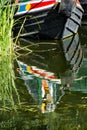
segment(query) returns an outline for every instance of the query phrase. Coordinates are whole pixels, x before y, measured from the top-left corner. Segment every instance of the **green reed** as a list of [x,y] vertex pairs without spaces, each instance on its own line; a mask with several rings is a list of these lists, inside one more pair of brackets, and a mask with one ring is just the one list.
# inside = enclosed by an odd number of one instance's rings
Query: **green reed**
[[0,7],[0,102],[1,106],[5,108],[5,107],[14,108],[15,108],[15,103],[19,103],[20,102],[19,97],[16,86],[15,87],[15,82],[14,65],[14,61],[16,57],[15,53],[15,49],[14,49],[16,45],[15,44],[12,39],[12,29],[14,22],[13,18],[14,10],[12,7],[8,6],[7,5],[4,9],[4,5],[6,4],[6,0],[1,0]]

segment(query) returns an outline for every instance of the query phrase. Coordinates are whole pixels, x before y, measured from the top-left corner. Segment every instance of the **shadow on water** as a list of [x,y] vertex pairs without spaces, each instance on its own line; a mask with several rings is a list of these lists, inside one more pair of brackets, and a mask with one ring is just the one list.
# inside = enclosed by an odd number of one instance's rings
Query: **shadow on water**
[[[30,54],[26,56],[25,57],[26,51],[21,51],[24,57],[20,57],[19,60],[31,66],[33,65],[40,68],[53,73],[57,78],[61,78],[61,81],[64,86],[67,82],[71,83],[71,88],[68,90],[63,90],[64,94],[58,104],[57,104],[54,112],[42,113],[41,112],[39,107],[35,102],[35,101],[26,88],[25,83],[25,81],[20,77],[18,73],[16,73],[17,79],[17,81],[16,81],[19,93],[21,95],[21,99],[22,107],[16,112],[11,111],[3,112],[5,111],[0,112],[0,130],[42,130],[86,130],[87,128],[87,100],[87,93],[83,93],[82,91],[83,87],[86,88],[87,84],[85,78],[86,80],[86,60],[87,62],[86,56],[82,61],[81,56],[82,58],[82,52],[79,49],[81,45],[75,44],[78,42],[78,38],[74,39],[73,38],[69,39],[69,41],[60,41],[61,44],[58,44],[58,42],[52,42],[52,46],[48,46],[50,45],[42,42],[37,44],[33,46],[31,41],[31,46],[28,47],[34,51]],[[75,48],[80,51],[76,53],[73,49]],[[69,42],[70,44],[73,39],[74,41],[73,45],[68,44]],[[63,46],[66,45],[67,44],[68,49]],[[23,40],[21,41],[22,45],[20,46],[23,46],[24,42],[22,43]],[[73,52],[75,53],[73,55],[72,51]],[[25,44],[27,45],[26,41]],[[81,85],[80,89],[79,87]],[[78,89],[78,87],[79,88],[79,92]]]

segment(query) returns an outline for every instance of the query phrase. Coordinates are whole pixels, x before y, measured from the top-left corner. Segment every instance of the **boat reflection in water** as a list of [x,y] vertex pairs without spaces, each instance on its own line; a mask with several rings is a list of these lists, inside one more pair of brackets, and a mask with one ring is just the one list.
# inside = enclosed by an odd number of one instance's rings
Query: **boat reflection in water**
[[[83,59],[83,54],[82,49],[80,43],[78,34],[74,35],[73,36],[63,40],[62,42],[64,54],[67,64],[70,66],[69,69],[68,69],[63,73],[61,73],[61,78],[62,78],[64,74],[64,78],[65,82],[64,80],[65,84],[67,82],[65,81],[72,83],[74,78],[75,74],[77,74],[82,63]],[[69,80],[70,78],[70,82]],[[70,76],[71,75],[73,76]]]
[[[24,81],[25,81],[25,84],[29,92],[34,99],[36,104],[40,106],[41,108],[42,113],[54,111],[55,110],[55,106],[58,102],[56,101],[60,98],[58,96],[62,95],[61,96],[62,98],[63,94],[63,93],[60,86],[61,84],[61,79],[57,79],[54,75],[54,73],[48,72],[44,70],[38,68],[34,66],[30,66],[25,64],[22,62],[18,61],[19,67],[20,67],[19,72],[19,73]],[[60,90],[60,94],[59,92]]]
[[33,51],[29,55],[23,58],[20,57],[18,61],[19,69],[19,73],[21,77],[25,82],[25,86],[26,85],[29,92],[32,96],[37,104],[40,106],[42,113],[54,111],[55,109],[56,104],[58,104],[64,94],[65,94],[64,89],[67,89],[63,86],[66,86],[67,88],[71,86],[69,84],[73,82],[74,78],[74,76],[78,71],[81,65],[83,57],[82,50],[79,41],[79,37],[77,33],[76,35],[72,35],[72,36],[62,40],[58,42],[59,41],[50,42],[52,43],[46,42],[41,42],[37,44],[33,44],[29,46],[29,50],[30,49]]

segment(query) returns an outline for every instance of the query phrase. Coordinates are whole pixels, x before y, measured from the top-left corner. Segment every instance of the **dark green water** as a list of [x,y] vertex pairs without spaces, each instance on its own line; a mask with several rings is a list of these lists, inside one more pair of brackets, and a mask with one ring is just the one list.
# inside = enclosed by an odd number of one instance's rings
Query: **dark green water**
[[45,114],[41,114],[39,111],[39,109],[35,109],[37,108],[31,106],[25,110],[18,111],[17,113],[12,112],[8,112],[2,113],[0,115],[0,130],[4,130],[2,129],[9,130],[86,130],[87,128],[87,94],[83,94],[79,92],[80,93],[74,92],[66,92],[65,96],[61,99],[60,103],[56,108],[55,112]]
[[[18,79],[17,82],[18,89],[21,96],[22,106],[20,110],[19,108],[17,112],[11,111],[5,111],[7,112],[1,111],[0,114],[0,130],[87,130],[87,57],[86,50],[84,47],[83,51],[84,53],[84,57],[83,62],[80,69],[76,75],[75,79],[72,83],[70,89],[65,91],[65,94],[61,99],[59,103],[59,105],[58,103],[54,112],[53,112],[42,114],[39,108],[35,103],[34,105],[34,101],[28,93],[25,84],[24,86],[24,81]],[[87,33],[86,29],[84,32],[84,30],[86,27],[84,29],[82,28],[79,33],[82,46],[87,44],[87,39],[86,37]],[[66,76],[65,78],[67,78]]]

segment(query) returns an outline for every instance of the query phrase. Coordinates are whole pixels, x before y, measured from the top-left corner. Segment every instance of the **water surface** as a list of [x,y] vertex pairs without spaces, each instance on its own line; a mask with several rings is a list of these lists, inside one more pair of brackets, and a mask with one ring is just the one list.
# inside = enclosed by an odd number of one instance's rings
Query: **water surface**
[[[17,84],[19,92],[21,96],[22,107],[16,112],[12,111],[1,111],[0,114],[0,130],[86,130],[87,128],[87,59],[86,50],[85,48],[84,58],[81,66],[77,74],[76,72],[73,79],[72,77],[73,77],[69,67],[68,71],[69,70],[68,77],[65,72],[64,74],[63,77],[63,79],[70,79],[71,83],[71,86],[69,90],[64,90],[64,94],[59,102],[56,107],[55,111],[46,113],[45,114],[41,113],[39,106],[36,103],[35,105],[34,99],[30,96],[23,80],[19,79],[17,79]],[[46,62],[48,58],[48,55],[45,56],[45,59],[39,55],[36,56],[32,55],[36,58],[35,59],[39,57],[39,60],[37,61],[43,60],[44,62],[42,69],[43,68],[49,70],[48,65],[45,61],[46,58]],[[83,27],[81,31],[80,29],[80,38],[82,45],[86,45],[87,38],[85,37]],[[55,58],[56,60],[55,53],[57,53],[58,52],[53,50],[55,50],[55,44],[50,49],[54,48],[50,53],[51,53],[53,57],[53,53]],[[59,51],[60,57],[59,56],[61,64],[62,63],[66,63],[65,62],[63,58],[61,62],[61,58],[62,53],[63,52]],[[63,68],[63,71],[67,70],[66,69],[65,65]],[[59,70],[58,65],[57,67],[55,63],[55,67]],[[33,65],[34,61],[31,62]],[[43,64],[39,64],[38,67],[39,65],[41,66]],[[58,48],[56,49],[59,49],[59,45]],[[45,53],[49,54],[46,52],[45,52]],[[63,73],[61,70],[62,74],[63,74]],[[69,76],[70,73],[70,78]]]

